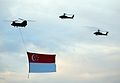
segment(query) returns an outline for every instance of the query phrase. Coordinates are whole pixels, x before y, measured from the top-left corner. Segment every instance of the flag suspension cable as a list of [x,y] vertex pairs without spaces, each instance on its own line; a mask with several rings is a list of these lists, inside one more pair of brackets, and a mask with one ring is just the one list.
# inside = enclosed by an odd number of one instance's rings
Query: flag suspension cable
[[21,41],[22,40],[25,51],[27,52],[27,47],[26,49],[24,38],[23,37],[21,28],[19,28],[19,32],[21,37]]
[[[25,43],[22,32],[21,28],[19,28],[19,32],[21,37],[22,43],[23,41],[23,46],[24,48],[26,53],[27,53],[27,49]],[[29,78],[29,65],[28,68],[28,74],[27,78]],[[28,61],[29,63],[29,60]]]

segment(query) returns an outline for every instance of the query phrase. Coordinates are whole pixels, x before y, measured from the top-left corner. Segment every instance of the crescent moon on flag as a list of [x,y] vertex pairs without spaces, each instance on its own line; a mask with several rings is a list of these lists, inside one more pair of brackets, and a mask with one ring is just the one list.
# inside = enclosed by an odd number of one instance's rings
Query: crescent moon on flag
[[33,62],[34,60],[35,62],[34,55],[36,54],[33,54],[31,58]]

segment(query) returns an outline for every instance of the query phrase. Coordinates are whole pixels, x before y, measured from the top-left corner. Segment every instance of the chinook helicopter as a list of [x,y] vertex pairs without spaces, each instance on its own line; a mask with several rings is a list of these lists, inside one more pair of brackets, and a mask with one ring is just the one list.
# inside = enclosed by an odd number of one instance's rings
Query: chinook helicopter
[[98,35],[102,35],[107,36],[109,32],[107,30],[106,33],[100,32],[99,28],[98,31],[93,33],[97,36]]
[[[11,25],[15,27],[25,27],[27,24],[27,20],[26,20],[19,18],[18,19],[20,20],[16,20],[12,21]],[[20,21],[22,22],[19,22]]]
[[69,15],[65,13],[63,15],[59,16],[59,18],[64,19],[73,19],[74,17],[74,15],[70,16],[72,17],[66,15]]
[[[10,21],[11,23],[12,21],[11,26],[18,27],[26,27],[27,26],[27,22],[29,21],[30,22],[35,22],[33,20],[27,20],[19,18],[17,19],[19,20]],[[9,22],[9,20],[4,20],[7,21]]]

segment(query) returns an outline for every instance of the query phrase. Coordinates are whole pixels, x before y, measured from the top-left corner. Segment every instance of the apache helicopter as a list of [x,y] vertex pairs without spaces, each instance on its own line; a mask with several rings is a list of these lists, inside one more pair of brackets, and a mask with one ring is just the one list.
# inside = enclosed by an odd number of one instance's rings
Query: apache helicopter
[[64,13],[63,15],[59,16],[59,18],[64,19],[73,19],[74,17],[74,15],[70,16],[72,17],[66,16],[69,14]]
[[107,33],[100,32],[99,28],[98,31],[93,33],[97,36],[98,35],[102,35],[107,36],[108,35],[108,31],[105,32]]

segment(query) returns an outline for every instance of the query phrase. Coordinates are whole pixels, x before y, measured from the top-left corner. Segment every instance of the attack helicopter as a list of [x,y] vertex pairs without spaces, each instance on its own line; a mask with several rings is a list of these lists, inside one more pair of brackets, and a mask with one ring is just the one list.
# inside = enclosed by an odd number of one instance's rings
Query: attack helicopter
[[109,32],[107,30],[105,33],[100,31],[99,28],[97,32],[94,32],[94,33],[96,36],[101,35],[107,36]]
[[[61,18],[61,19],[73,19],[74,18],[74,15],[73,15],[70,17],[70,16],[66,16],[70,14],[66,14],[65,12],[63,15],[59,16],[59,18]],[[71,15],[71,14],[70,15]]]

